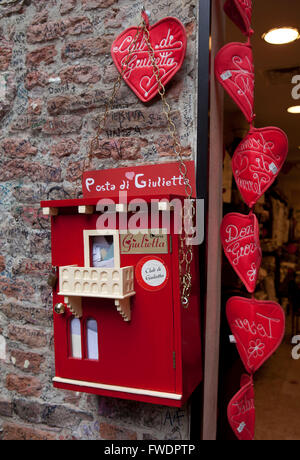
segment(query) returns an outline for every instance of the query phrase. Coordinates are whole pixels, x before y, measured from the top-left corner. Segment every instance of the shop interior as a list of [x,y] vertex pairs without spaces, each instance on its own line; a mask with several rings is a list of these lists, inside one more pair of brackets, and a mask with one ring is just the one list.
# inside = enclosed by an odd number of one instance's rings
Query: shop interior
[[[279,127],[287,134],[289,141],[289,151],[287,159],[276,181],[255,207],[254,211],[260,224],[260,240],[263,256],[255,297],[259,300],[272,300],[278,302],[286,313],[286,327],[285,336],[281,346],[269,360],[254,375],[256,416],[256,440],[300,440],[300,426],[298,422],[300,410],[300,359],[296,359],[300,354],[295,347],[300,341],[296,336],[300,336],[300,112],[300,43],[299,34],[296,40],[286,44],[270,44],[262,36],[271,30],[283,26],[297,28],[300,32],[300,2],[293,0],[265,0],[254,1],[253,26],[255,33],[252,40],[255,70],[255,128],[271,126]],[[222,316],[220,354],[220,384],[218,424],[218,439],[230,440],[235,438],[226,419],[227,404],[239,387],[240,377],[245,372],[234,344],[229,341],[230,332],[225,315],[225,306],[228,299],[233,296],[242,296],[247,297],[248,293],[223,255],[222,280]],[[249,210],[242,200],[232,174],[231,159],[236,148],[249,130],[249,125],[233,101],[225,93],[224,136],[223,200],[224,215],[231,212],[248,214]],[[225,25],[227,30],[226,42],[246,42],[245,38],[229,19]]]

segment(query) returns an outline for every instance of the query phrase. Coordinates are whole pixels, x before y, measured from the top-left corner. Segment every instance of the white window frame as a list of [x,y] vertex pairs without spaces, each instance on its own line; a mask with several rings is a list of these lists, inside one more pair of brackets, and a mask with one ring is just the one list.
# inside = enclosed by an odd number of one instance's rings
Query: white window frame
[[118,230],[105,229],[101,230],[83,230],[84,246],[84,266],[88,268],[92,268],[90,263],[91,259],[90,248],[90,238],[96,236],[113,236],[114,252],[114,268],[120,268],[120,251],[119,232]]

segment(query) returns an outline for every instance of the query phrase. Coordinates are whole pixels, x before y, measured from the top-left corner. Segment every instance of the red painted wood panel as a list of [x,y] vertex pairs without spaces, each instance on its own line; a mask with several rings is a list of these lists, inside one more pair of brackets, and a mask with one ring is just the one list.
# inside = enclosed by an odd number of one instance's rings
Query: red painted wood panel
[[[170,254],[159,254],[159,258],[163,260],[170,272],[168,281],[165,287],[159,291],[153,292],[146,291],[135,281],[135,288],[136,294],[132,299],[132,319],[130,323],[124,322],[111,299],[97,299],[87,298],[83,299],[83,322],[88,318],[94,318],[98,321],[99,344],[99,363],[85,359],[73,359],[68,354],[68,321],[70,314],[62,316],[54,315],[56,358],[56,376],[115,385],[143,388],[166,392],[175,392],[175,371],[173,367],[174,336],[173,319],[172,262]],[[58,266],[76,264],[84,266],[83,241],[83,230],[95,229],[97,216],[76,215],[63,215],[53,218],[52,236],[53,254],[53,265]],[[135,266],[145,255],[133,254],[131,255],[121,255],[121,266]],[[63,301],[62,297],[58,296],[53,302]]]
[[[153,258],[158,257],[168,269],[168,280],[164,286],[156,291],[147,290],[135,279],[135,294],[132,298],[132,318],[130,322],[124,322],[112,299],[90,298],[83,298],[83,315],[81,319],[83,355],[81,359],[71,357],[70,348],[70,321],[72,316],[68,309],[64,315],[54,314],[54,332],[56,377],[102,384],[142,389],[167,393],[183,394],[181,401],[93,388],[54,382],[57,387],[144,401],[179,407],[185,402],[202,378],[201,358],[200,315],[197,277],[198,273],[196,256],[198,248],[194,246],[195,256],[192,266],[193,286],[189,309],[184,310],[180,301],[179,258],[179,236],[175,234],[171,223],[171,233],[168,237],[169,252],[165,254],[153,254]],[[99,213],[88,215],[79,215],[72,201],[70,207],[61,207],[58,216],[52,217],[52,262],[54,266],[76,265],[84,267],[84,259],[83,230],[95,230]],[[99,361],[87,359],[86,348],[86,321],[91,318],[97,320],[99,343]],[[137,267],[141,260],[150,254],[120,254],[121,267],[130,266]],[[65,301],[63,297],[57,295],[58,285],[53,300],[54,304]],[[164,227],[161,212],[158,227]],[[150,221],[147,228],[151,228]]]

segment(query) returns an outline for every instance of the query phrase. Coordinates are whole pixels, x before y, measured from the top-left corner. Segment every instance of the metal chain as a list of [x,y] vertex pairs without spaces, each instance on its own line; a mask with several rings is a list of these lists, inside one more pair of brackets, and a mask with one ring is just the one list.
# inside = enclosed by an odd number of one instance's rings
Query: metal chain
[[192,246],[187,243],[192,234],[192,228],[195,212],[195,206],[192,198],[193,190],[187,175],[187,167],[183,160],[182,153],[182,148],[178,138],[176,127],[171,117],[171,109],[169,104],[166,99],[166,90],[161,80],[160,71],[155,58],[155,52],[151,43],[150,37],[150,33],[145,20],[143,16],[143,28],[144,36],[153,68],[153,71],[158,84],[158,92],[161,98],[163,105],[163,111],[166,117],[168,124],[168,129],[173,141],[174,151],[179,162],[179,170],[184,179],[186,196],[187,200],[185,202],[183,220],[183,227],[184,231],[181,236],[179,252],[179,259],[181,278],[181,300],[183,307],[188,309],[192,286],[191,266],[193,258],[193,253]]
[[181,280],[181,300],[183,307],[188,309],[192,286],[191,264],[193,259],[193,253],[192,246],[187,243],[192,234],[192,226],[195,213],[195,209],[194,202],[192,198],[193,192],[192,187],[187,176],[187,168],[182,156],[182,148],[178,138],[176,127],[171,116],[171,108],[166,99],[166,90],[161,80],[160,71],[155,58],[155,52],[151,44],[149,28],[142,13],[142,19],[132,42],[129,47],[127,57],[124,64],[123,69],[115,83],[110,98],[106,104],[104,114],[100,120],[95,138],[91,142],[87,162],[84,161],[83,170],[90,165],[91,159],[95,151],[99,146],[99,138],[101,131],[106,123],[109,111],[113,104],[132,55],[141,32],[148,48],[148,53],[153,67],[153,71],[158,84],[158,92],[161,98],[163,105],[163,111],[166,117],[168,124],[168,130],[173,141],[174,151],[179,162],[179,169],[184,181],[186,196],[185,209],[183,215],[183,227],[184,231],[181,235],[179,253],[179,268]]

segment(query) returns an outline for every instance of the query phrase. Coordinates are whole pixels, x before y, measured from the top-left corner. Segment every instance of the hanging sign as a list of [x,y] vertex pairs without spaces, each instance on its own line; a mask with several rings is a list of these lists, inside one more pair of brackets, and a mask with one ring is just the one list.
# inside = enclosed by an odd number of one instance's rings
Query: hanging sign
[[[177,161],[172,163],[162,163],[158,165],[135,166],[124,168],[118,168],[106,170],[98,170],[83,173],[82,180],[83,198],[109,198],[116,197],[121,192],[126,192],[130,195],[135,196],[143,196],[147,194],[156,195],[173,194],[186,196],[185,179],[180,173]],[[194,198],[196,189],[195,170],[195,164],[192,160],[185,162],[187,169],[187,176],[192,188]]]
[[120,246],[121,254],[168,254],[168,235],[164,233],[155,233],[150,230],[146,230],[146,232],[134,233],[120,234]]
[[255,117],[254,112],[254,71],[252,50],[251,45],[240,43],[229,43],[222,48],[218,53],[215,59],[215,73],[218,80],[223,87],[243,112],[248,122],[251,123]]
[[243,375],[241,379],[241,388],[237,394],[233,397],[228,406],[227,413],[229,422],[233,431],[239,440],[250,441],[254,440],[255,430],[255,407],[253,378],[247,375]]
[[221,227],[221,238],[225,254],[234,269],[247,288],[248,292],[254,293],[255,290],[262,258],[262,253],[259,240],[259,228],[257,219],[255,215],[251,214],[247,216],[236,213],[226,214],[223,220]]
[[[147,32],[142,28],[138,31],[138,27],[131,27],[120,34],[113,43],[111,49],[112,57],[117,68],[121,74],[124,70],[123,79],[139,98],[144,102],[148,102],[158,94],[158,82],[154,73],[153,64],[151,57],[151,51],[146,40]],[[160,73],[161,83],[165,86],[180,69],[185,57],[187,42],[186,32],[184,26],[178,19],[172,17],[168,17],[161,20],[155,24],[147,27],[149,34],[149,40],[154,52],[154,59]]]
[[252,374],[258,370],[264,363],[277,349],[283,340],[285,328],[285,315],[281,306],[275,302],[267,301],[260,301],[253,299],[249,299],[238,297],[233,297],[227,302],[226,309],[226,314],[231,331],[235,338],[238,351],[240,356],[247,371]]
[[288,152],[288,140],[286,135],[281,129],[273,127],[260,128],[262,129],[251,128],[249,133],[239,145],[234,154],[232,161],[232,168],[236,183],[245,202],[251,209],[259,200],[273,183],[277,177],[286,159]]

